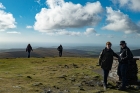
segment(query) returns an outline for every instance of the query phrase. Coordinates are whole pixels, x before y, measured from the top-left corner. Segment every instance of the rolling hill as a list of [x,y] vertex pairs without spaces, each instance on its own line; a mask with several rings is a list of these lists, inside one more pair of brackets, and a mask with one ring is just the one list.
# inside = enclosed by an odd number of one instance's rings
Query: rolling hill
[[[84,50],[74,49],[64,49],[63,52],[63,57],[98,57],[101,51],[99,48],[97,52],[97,48],[94,52],[94,50],[89,50],[91,51],[87,50],[82,49]],[[58,56],[58,52],[56,48],[40,48],[42,47],[35,49],[31,52],[31,57],[56,57]],[[27,56],[27,51],[26,53],[25,49],[10,49],[8,50],[1,50],[0,53],[0,58],[26,58]],[[140,56],[140,49],[136,49],[138,50],[132,50],[133,55],[136,56]],[[118,52],[117,54],[119,54]]]

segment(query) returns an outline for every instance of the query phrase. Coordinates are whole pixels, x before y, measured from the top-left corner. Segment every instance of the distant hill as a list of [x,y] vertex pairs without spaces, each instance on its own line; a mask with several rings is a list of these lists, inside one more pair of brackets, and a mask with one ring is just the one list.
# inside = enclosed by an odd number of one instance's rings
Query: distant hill
[[138,50],[132,50],[133,55],[136,56],[140,56],[140,49],[136,49]]
[[[135,56],[140,56],[140,49],[135,49],[137,50],[131,50],[131,51],[134,57]],[[116,53],[119,54],[119,52]]]
[[[101,51],[100,49],[96,49],[95,51],[93,50],[88,51],[90,50],[79,50],[78,48],[76,49],[64,49],[63,52],[63,56],[66,57],[98,57]],[[27,56],[27,51],[26,53],[25,49],[9,49],[7,50],[0,50],[0,58],[19,58],[23,57],[21,58],[26,58]],[[56,48],[43,48],[39,47],[41,48],[34,49],[32,53],[31,51],[31,57],[54,57],[58,56],[58,52]],[[133,55],[136,56],[140,56],[140,49],[136,49],[138,50],[132,50]],[[117,54],[119,54],[118,52]]]
[[[58,52],[56,48],[36,48],[38,49],[34,49],[32,53],[31,51],[31,57],[54,57],[58,56]],[[0,51],[0,58],[20,58],[23,57],[21,58],[27,57],[27,51],[26,53],[25,49],[14,49],[12,50],[11,48],[10,50],[6,50]],[[98,57],[95,55],[90,54],[86,51],[79,50],[73,49],[64,49],[63,52],[63,56],[66,57]]]

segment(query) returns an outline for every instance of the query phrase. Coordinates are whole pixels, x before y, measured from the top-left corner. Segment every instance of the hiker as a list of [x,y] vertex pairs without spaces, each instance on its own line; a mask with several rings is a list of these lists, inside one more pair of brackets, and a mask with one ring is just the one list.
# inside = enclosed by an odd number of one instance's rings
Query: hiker
[[28,44],[26,50],[27,53],[28,51],[28,58],[30,58],[30,52],[33,51],[33,50],[30,44]]
[[63,48],[61,44],[60,43],[60,47],[59,45],[57,49],[59,52],[59,57],[63,56],[62,55]]
[[133,59],[133,55],[129,48],[127,46],[125,41],[120,41],[120,47],[121,47],[120,51],[120,55],[121,61],[120,59],[117,71],[118,77],[119,75],[119,80],[123,82],[122,83],[120,87],[119,86],[119,90],[125,90],[127,85],[128,85],[127,74],[127,72],[129,61]]
[[103,70],[103,86],[106,91],[107,85],[107,80],[110,69],[111,71],[113,60],[113,56],[117,57],[118,58],[120,57],[115,53],[114,52],[111,48],[112,45],[111,42],[107,42],[106,45],[105,49],[102,50],[99,56],[99,64]]

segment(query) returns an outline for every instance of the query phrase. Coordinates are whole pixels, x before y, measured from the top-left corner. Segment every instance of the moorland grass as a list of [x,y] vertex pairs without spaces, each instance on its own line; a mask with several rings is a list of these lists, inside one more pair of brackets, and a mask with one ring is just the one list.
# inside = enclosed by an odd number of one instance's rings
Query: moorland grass
[[[92,86],[81,85],[81,81],[85,80],[89,81],[93,79],[94,77],[98,77],[97,80],[98,81],[102,80],[102,76],[101,76],[97,73],[93,72],[93,70],[101,68],[97,66],[96,65],[98,61],[98,58],[91,58],[71,57],[47,57],[45,58],[22,58],[4,59],[0,59],[0,93],[44,93],[49,90],[49,89],[54,92],[51,93],[57,93],[61,91],[65,93],[69,91],[71,92],[69,93],[95,93],[99,92],[110,93],[130,93],[128,92],[135,93],[140,93],[140,90],[129,90],[125,92],[121,92],[115,89],[107,89],[107,91],[103,91],[103,88],[99,86]],[[138,66],[140,69],[140,61],[138,61]],[[138,76],[140,76],[139,73]]]

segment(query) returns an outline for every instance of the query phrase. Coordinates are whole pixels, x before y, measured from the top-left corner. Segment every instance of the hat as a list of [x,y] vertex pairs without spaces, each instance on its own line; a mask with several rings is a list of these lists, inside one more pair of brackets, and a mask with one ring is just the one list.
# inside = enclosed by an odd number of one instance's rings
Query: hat
[[120,41],[120,45],[125,44],[127,43],[124,41]]

